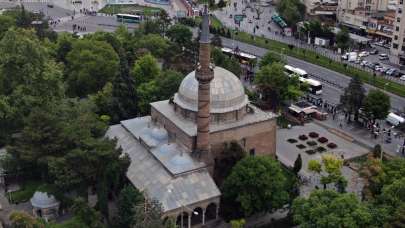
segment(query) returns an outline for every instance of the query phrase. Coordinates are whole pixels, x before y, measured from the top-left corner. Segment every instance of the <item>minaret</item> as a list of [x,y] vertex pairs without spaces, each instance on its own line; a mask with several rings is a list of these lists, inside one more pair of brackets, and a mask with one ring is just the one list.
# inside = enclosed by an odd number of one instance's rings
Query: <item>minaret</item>
[[213,68],[210,63],[211,47],[210,43],[209,30],[209,20],[208,9],[206,5],[203,12],[202,29],[200,36],[199,57],[199,62],[198,66],[196,70],[196,78],[198,82],[198,102],[197,125],[197,132],[196,151],[200,158],[206,162],[211,163],[210,158],[210,143],[209,136],[210,132],[209,128],[210,120],[210,83],[214,76]]

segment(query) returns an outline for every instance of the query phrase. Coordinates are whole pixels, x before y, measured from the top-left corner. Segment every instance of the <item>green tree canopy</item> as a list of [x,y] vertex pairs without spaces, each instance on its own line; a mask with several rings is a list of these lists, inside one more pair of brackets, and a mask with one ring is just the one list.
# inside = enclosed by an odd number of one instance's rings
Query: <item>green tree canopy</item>
[[117,226],[121,228],[131,228],[135,221],[135,207],[143,202],[143,195],[137,189],[130,185],[126,185],[120,192],[117,204],[118,213],[117,218]]
[[236,75],[236,76],[240,76],[242,72],[239,61],[235,58],[234,57],[230,57],[222,53],[221,49],[215,48],[213,49],[212,50],[212,55],[213,61],[216,66],[219,66],[224,68],[230,71]]
[[111,46],[107,42],[82,39],[75,42],[72,49],[68,54],[66,58],[67,59],[66,80],[68,84],[68,91],[69,95],[82,97],[91,94],[93,94],[100,90],[108,82],[112,82],[118,73],[119,61],[118,55]]
[[351,40],[350,38],[348,29],[344,27],[336,34],[336,42],[337,46],[343,50],[347,50],[350,45]]
[[171,26],[167,32],[167,36],[168,36],[170,40],[184,47],[189,47],[192,41],[192,34],[191,30],[187,26],[180,24],[176,24],[172,26]]
[[344,93],[340,98],[340,102],[343,106],[345,110],[349,113],[349,120],[350,122],[350,115],[354,113],[354,118],[356,121],[358,120],[359,110],[363,105],[363,102],[365,98],[365,89],[363,88],[363,84],[360,80],[358,76],[354,76],[351,80],[348,86],[348,87],[345,88]]
[[0,15],[0,39],[2,38],[6,31],[8,31],[8,29],[16,25],[16,22],[14,18],[10,16],[6,15]]
[[305,5],[302,2],[298,0],[281,0],[277,5],[277,12],[279,13],[289,26],[295,28],[297,23],[304,20],[306,9]]
[[390,101],[390,97],[386,94],[383,92],[379,90],[371,90],[367,95],[364,101],[364,111],[370,119],[375,120],[379,119],[380,120],[385,119],[389,112],[391,106]]
[[297,100],[303,93],[307,88],[304,84],[300,84],[298,77],[289,77],[285,75],[283,65],[279,63],[272,63],[271,65],[267,65],[261,68],[261,69],[256,75],[254,83],[257,85],[263,97],[263,100],[270,103],[273,108],[277,108],[280,102],[290,100]]
[[164,56],[169,47],[169,43],[168,40],[157,34],[148,34],[139,39],[135,44],[135,48],[138,49],[146,49],[154,56],[158,58]]
[[132,71],[132,75],[134,76],[136,85],[138,87],[145,83],[151,82],[153,79],[159,76],[161,72],[157,62],[155,58],[151,55],[150,54],[146,54],[136,61]]
[[331,190],[314,190],[308,199],[300,197],[294,200],[292,207],[293,218],[295,222],[299,224],[299,226],[304,228],[315,227],[321,228],[332,227],[351,227],[355,228],[368,227],[372,227],[373,223],[373,218],[367,207],[357,199],[355,195],[346,193],[341,194]]
[[250,156],[241,160],[233,167],[230,175],[226,179],[222,189],[224,200],[228,202],[233,201],[237,203],[238,207],[232,209],[237,211],[237,208],[241,208],[244,215],[249,216],[255,213],[275,210],[281,207],[288,202],[289,197],[286,182],[286,178],[283,173],[280,165],[277,161],[270,157],[258,157]]
[[267,65],[271,65],[272,63],[276,63],[285,64],[285,61],[280,54],[273,52],[267,52],[265,56],[263,56],[263,57],[259,63],[259,66],[262,67],[266,66]]

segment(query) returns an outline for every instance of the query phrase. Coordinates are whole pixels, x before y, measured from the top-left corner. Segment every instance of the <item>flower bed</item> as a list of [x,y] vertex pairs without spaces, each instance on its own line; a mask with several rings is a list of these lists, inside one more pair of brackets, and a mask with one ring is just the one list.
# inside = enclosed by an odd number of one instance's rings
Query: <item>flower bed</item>
[[300,149],[305,149],[306,147],[306,146],[302,144],[299,144],[295,146]]
[[308,150],[304,151],[309,155],[312,155],[316,153],[316,151],[312,150]]
[[310,136],[308,137],[315,138],[319,137],[319,134],[315,132],[310,132],[308,135]]
[[307,145],[312,146],[314,146],[319,145],[314,141],[307,141]]
[[327,147],[331,149],[333,149],[337,148],[337,145],[335,143],[331,142],[332,143],[327,144]]
[[318,142],[323,143],[329,142],[328,141],[328,139],[324,137],[320,137],[318,140]]
[[320,153],[327,151],[326,150],[324,147],[320,146],[316,148],[316,151]]
[[304,141],[308,139],[309,138],[305,135],[301,135],[298,137],[299,139]]
[[290,139],[287,140],[288,142],[293,144],[294,143],[299,142],[295,139],[290,138]]

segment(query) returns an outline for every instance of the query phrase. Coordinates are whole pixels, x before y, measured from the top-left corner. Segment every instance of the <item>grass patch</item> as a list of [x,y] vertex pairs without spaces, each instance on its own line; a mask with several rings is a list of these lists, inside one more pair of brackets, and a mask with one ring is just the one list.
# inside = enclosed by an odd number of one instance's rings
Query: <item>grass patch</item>
[[[261,37],[255,36],[253,40],[251,35],[245,32],[238,32],[233,34],[236,40],[254,45],[260,47],[265,48],[278,53],[282,53],[329,69],[346,75],[351,77],[357,74],[361,80],[365,83],[369,84],[382,89],[385,87],[387,91],[388,91],[403,97],[405,96],[405,86],[400,84],[377,76],[375,77],[371,74],[367,72],[332,60],[326,57],[319,55],[313,51],[299,48],[295,47],[291,48],[286,44],[276,41]],[[389,83],[388,86],[384,84]]]
[[33,195],[36,191],[46,192],[51,194],[56,191],[53,187],[47,184],[34,180],[30,180],[23,183],[21,189],[17,191],[11,193],[7,193],[7,197],[9,200],[11,195],[11,202],[14,203],[18,203],[27,202]]
[[[210,18],[210,23],[211,27],[218,29],[222,28],[223,27],[222,23],[215,15],[211,15]],[[195,24],[198,26],[202,21],[202,17],[199,16],[194,18]]]
[[151,16],[163,10],[159,8],[155,7],[142,6],[134,4],[121,4],[117,5],[107,5],[99,11],[100,13],[115,14],[122,13],[129,14],[133,14],[140,13],[146,16]]

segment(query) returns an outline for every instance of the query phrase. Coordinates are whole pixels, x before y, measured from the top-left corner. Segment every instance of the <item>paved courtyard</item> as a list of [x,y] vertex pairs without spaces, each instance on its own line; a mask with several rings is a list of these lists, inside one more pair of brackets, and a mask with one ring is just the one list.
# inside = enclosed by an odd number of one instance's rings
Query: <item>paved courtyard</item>
[[[329,131],[325,128],[314,123],[309,123],[304,126],[295,126],[290,129],[278,129],[277,134],[277,156],[280,161],[287,166],[293,166],[298,154],[301,154],[302,160],[302,168],[299,175],[306,181],[301,188],[301,195],[307,195],[317,186],[322,189],[320,182],[320,177],[314,174],[308,170],[307,165],[309,160],[321,160],[322,154],[332,153],[339,157],[344,156],[344,159],[350,159],[369,153],[368,149],[352,142]],[[305,151],[312,148],[305,143],[311,140],[318,141],[310,138],[304,141],[298,139],[299,136],[304,134],[308,136],[309,132],[315,132],[319,134],[319,137],[325,137],[329,140],[328,143],[333,141],[338,147],[334,149],[329,149],[326,145],[322,146],[328,150],[322,153],[317,152],[311,155],[307,154]],[[352,192],[360,196],[364,184],[358,174],[347,166],[343,166],[342,173],[348,181],[347,191]],[[291,143],[286,141],[291,138],[297,139],[298,143]],[[307,147],[304,149],[298,149],[295,145],[302,144]]]

